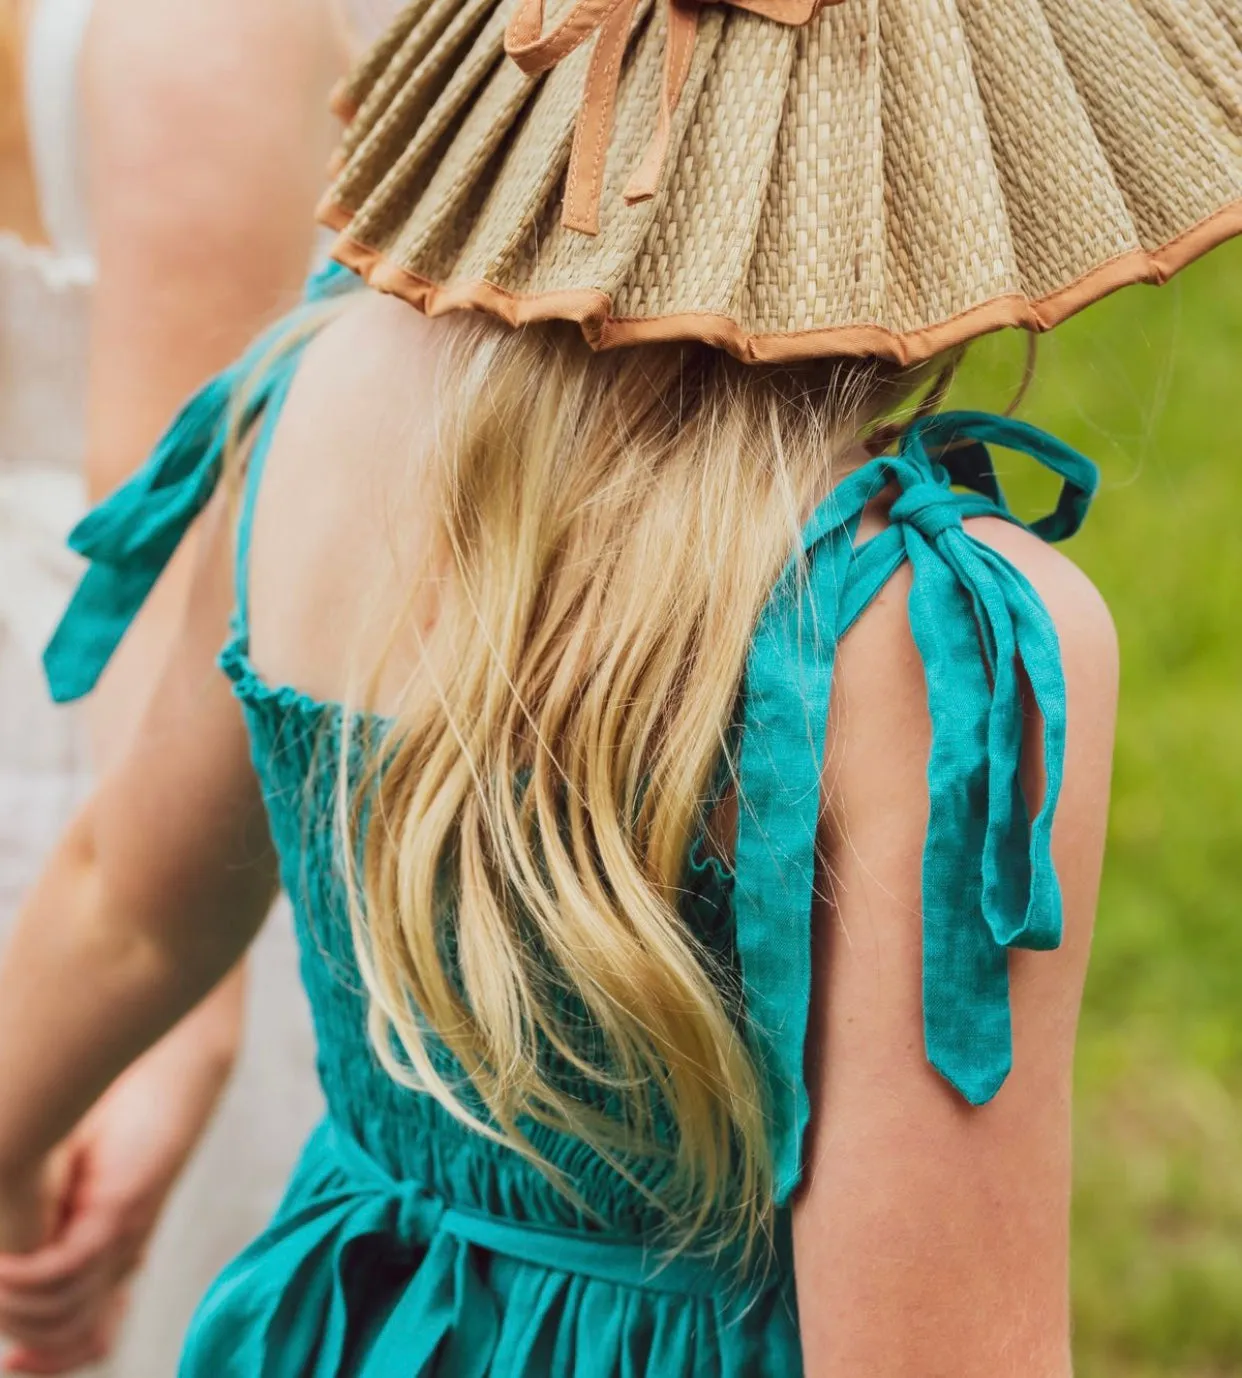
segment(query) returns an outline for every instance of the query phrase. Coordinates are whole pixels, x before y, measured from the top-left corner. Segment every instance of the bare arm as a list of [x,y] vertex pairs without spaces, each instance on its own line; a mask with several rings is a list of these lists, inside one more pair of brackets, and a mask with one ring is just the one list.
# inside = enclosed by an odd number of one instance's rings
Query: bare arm
[[34,1170],[118,1075],[195,1005],[234,966],[261,922],[275,890],[274,862],[240,709],[214,663],[232,604],[231,554],[226,505],[218,499],[209,515],[184,624],[139,733],[122,761],[106,776],[58,849],[21,914],[0,975],[0,1175],[13,1182]]
[[[795,1209],[796,1270],[807,1378],[1067,1378],[1071,1371],[1068,1304],[1071,1074],[1075,1033],[1098,888],[1109,788],[1117,674],[1115,639],[1107,612],[1086,579],[1061,557],[1004,522],[987,520],[971,527],[1021,567],[1044,599],[1061,636],[1069,703],[1067,768],[1053,849],[1065,898],[1065,939],[1058,952],[1016,952],[1011,959],[1015,1068],[994,1102],[978,1110],[962,1102],[925,1062],[921,1016],[921,861],[926,822],[926,769],[930,734],[921,664],[907,625],[904,594],[910,575],[894,582],[842,646],[831,725],[829,841],[836,909],[818,915],[811,1086],[814,1111],[806,1185]],[[1043,791],[1033,769],[1028,792]]]

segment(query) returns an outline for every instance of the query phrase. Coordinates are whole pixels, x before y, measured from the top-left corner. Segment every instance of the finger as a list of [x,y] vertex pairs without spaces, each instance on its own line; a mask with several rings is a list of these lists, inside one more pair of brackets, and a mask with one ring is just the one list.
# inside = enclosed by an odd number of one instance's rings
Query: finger
[[100,1293],[111,1290],[137,1270],[141,1260],[141,1249],[122,1241],[112,1251],[94,1259],[77,1272],[67,1277],[46,1281],[41,1278],[31,1285],[23,1280],[13,1284],[0,1283],[0,1331],[6,1314],[45,1316],[67,1307],[79,1306]]
[[20,1323],[50,1322],[100,1305],[120,1280],[119,1271],[110,1259],[102,1259],[64,1282],[28,1288],[0,1286],[0,1333],[8,1326]]
[[100,1328],[102,1320],[102,1305],[96,1304],[88,1309],[64,1317],[4,1321],[4,1332],[7,1339],[16,1344],[41,1351],[58,1351],[79,1346],[91,1334]]
[[101,1322],[115,1306],[118,1289],[128,1278],[101,1267],[75,1285],[55,1295],[40,1294],[11,1296],[0,1292],[0,1332],[29,1343],[45,1346],[51,1343],[64,1343],[69,1336],[79,1334],[83,1328]]
[[0,1331],[10,1339],[39,1348],[60,1347],[79,1343],[84,1333],[105,1326],[116,1289],[115,1284],[108,1286],[101,1283],[96,1289],[59,1308],[42,1310],[26,1309],[18,1313],[11,1310],[0,1316]]
[[5,1357],[3,1367],[5,1373],[36,1375],[53,1375],[68,1374],[85,1366],[99,1362],[107,1357],[109,1347],[102,1340],[92,1338],[74,1349],[57,1352],[23,1348],[12,1349]]
[[15,1325],[30,1322],[51,1322],[99,1302],[114,1283],[105,1270],[98,1268],[55,1291],[38,1290],[34,1291],[0,1288],[0,1334]]
[[118,1229],[109,1214],[98,1211],[84,1211],[70,1219],[62,1233],[42,1248],[30,1254],[0,1256],[0,1288],[30,1292],[57,1289],[90,1270],[118,1242]]
[[94,1348],[87,1347],[77,1351],[56,1355],[30,1350],[15,1351],[6,1357],[3,1367],[4,1373],[34,1375],[56,1375],[71,1374],[84,1367],[98,1362],[103,1356]]
[[84,1366],[106,1360],[111,1353],[128,1306],[128,1288],[122,1287],[115,1290],[109,1299],[93,1330],[75,1344],[61,1347],[18,1344],[6,1354],[0,1366],[0,1372],[8,1372],[47,1375],[74,1372]]

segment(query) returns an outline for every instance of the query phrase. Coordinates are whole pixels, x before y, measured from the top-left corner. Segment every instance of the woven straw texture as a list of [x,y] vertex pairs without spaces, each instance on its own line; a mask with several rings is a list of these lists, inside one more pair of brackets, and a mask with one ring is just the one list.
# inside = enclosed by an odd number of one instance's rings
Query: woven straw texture
[[597,347],[671,338],[702,338],[753,360],[870,352],[908,363],[1005,324],[1044,330],[1106,292],[1138,280],[1158,282],[1242,227],[1242,0],[841,0],[798,28],[719,4],[705,5],[659,188],[653,199],[627,207],[621,193],[657,121],[667,22],[663,0],[640,0],[618,92],[596,236],[560,225],[567,162],[592,44],[583,45],[541,78],[525,77],[503,50],[513,0],[414,0],[362,64],[343,95],[351,118],[323,218],[341,232],[337,257],[432,314],[463,307],[485,308],[513,322],[554,317],[574,319]]

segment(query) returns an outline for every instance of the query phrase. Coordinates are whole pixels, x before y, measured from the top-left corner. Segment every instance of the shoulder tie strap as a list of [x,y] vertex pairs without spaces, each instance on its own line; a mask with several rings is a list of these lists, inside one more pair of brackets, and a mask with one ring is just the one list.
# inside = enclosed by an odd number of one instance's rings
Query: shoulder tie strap
[[[1051,857],[1051,827],[1063,771],[1066,701],[1055,627],[1031,585],[1010,562],[963,530],[963,518],[987,514],[1017,521],[1006,505],[985,446],[991,443],[1029,454],[1065,479],[1056,510],[1029,528],[1050,541],[1076,532],[1098,484],[1096,469],[1084,457],[1028,424],[984,414],[959,412],[924,419],[906,433],[897,456],[874,460],[845,479],[815,513],[759,621],[744,684],[735,902],[738,946],[752,1047],[769,1086],[778,1203],[788,1199],[801,1177],[801,1142],[810,1111],[803,1069],[810,996],[811,910],[814,897],[822,764],[836,644],[895,570],[908,559],[914,568],[909,620],[926,668],[933,743],[928,768],[930,809],[923,865],[924,1023],[927,1060],[973,1105],[988,1101],[1005,1081],[1012,1059],[1008,993],[1008,948],[1055,948],[1061,937],[1060,893]],[[1023,726],[1019,660],[1044,723],[1045,796],[1033,822],[1028,818],[1019,773]],[[865,505],[894,483],[899,489],[889,528],[857,550],[853,544]]]
[[91,563],[44,653],[44,669],[53,701],[71,702],[91,692],[129,627],[191,525],[216,490],[230,432],[245,433],[261,415],[277,389],[292,372],[311,333],[305,329],[318,305],[355,285],[357,279],[335,263],[309,280],[303,305],[259,338],[240,360],[206,384],[183,408],[145,466],[81,521],[70,534],[69,546]]

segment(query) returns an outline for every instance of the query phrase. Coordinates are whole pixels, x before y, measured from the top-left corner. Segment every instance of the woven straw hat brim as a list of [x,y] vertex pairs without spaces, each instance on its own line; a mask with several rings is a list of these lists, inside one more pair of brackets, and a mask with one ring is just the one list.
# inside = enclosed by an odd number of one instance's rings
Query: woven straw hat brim
[[1160,282],[1242,228],[1242,0],[841,0],[798,27],[719,4],[705,5],[661,180],[652,199],[627,206],[622,191],[657,122],[667,27],[665,4],[641,0],[622,70],[602,186],[598,235],[584,235],[560,223],[566,169],[592,45],[582,45],[541,78],[524,75],[503,51],[513,0],[414,0],[350,80],[341,100],[351,118],[322,218],[341,233],[334,253],[377,286],[432,314],[474,307],[516,324],[552,318],[576,321],[594,347],[698,338],[753,362],[865,353],[911,364],[1004,325],[1044,331],[1105,294],[1136,281]]

